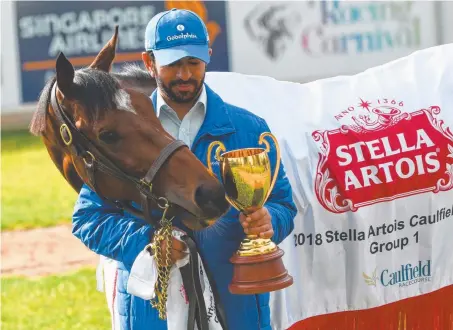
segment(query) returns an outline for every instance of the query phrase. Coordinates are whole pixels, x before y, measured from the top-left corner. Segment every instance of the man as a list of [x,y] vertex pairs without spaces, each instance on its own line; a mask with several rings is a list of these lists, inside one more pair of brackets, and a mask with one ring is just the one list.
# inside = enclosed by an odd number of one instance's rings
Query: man
[[[201,19],[193,12],[173,9],[156,15],[148,24],[145,34],[145,51],[142,56],[144,64],[156,80],[158,88],[151,96],[158,117],[167,131],[175,137],[185,141],[197,157],[206,164],[207,146],[214,140],[222,141],[229,150],[257,146],[260,133],[270,131],[264,120],[247,111],[223,102],[221,98],[203,82],[211,51],[206,27]],[[245,233],[259,235],[264,238],[270,238],[278,244],[292,232],[296,208],[293,202],[290,185],[281,166],[277,181],[265,207],[246,217],[232,208],[214,227],[197,232],[182,228],[192,236],[218,291],[229,329],[239,330],[270,329],[269,294],[251,295],[232,295],[227,288],[232,278],[233,266],[228,260],[238,248]],[[153,309],[148,301],[128,294],[126,290],[129,273],[136,257],[150,241],[153,231],[150,226],[135,218],[116,213],[114,207],[106,204],[93,192],[86,185],[80,193],[73,218],[73,233],[95,252],[117,261],[119,269],[116,300],[122,329],[166,329],[166,322],[158,318],[157,310]],[[270,152],[270,160],[275,165],[275,152]],[[213,168],[218,176],[218,166]],[[182,226],[179,221],[175,225]]]

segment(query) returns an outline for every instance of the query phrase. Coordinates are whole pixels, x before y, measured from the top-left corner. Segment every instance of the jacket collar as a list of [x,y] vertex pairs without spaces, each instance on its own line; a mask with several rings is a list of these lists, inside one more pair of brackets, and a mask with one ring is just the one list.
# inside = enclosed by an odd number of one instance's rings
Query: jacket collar
[[[205,83],[206,92],[207,96],[207,106],[206,115],[203,123],[194,141],[194,142],[203,136],[208,134],[212,136],[219,136],[235,132],[237,130],[232,122],[231,122],[229,113],[225,103],[218,94],[217,94]],[[156,114],[157,116],[157,89],[151,94],[151,99],[153,103]]]

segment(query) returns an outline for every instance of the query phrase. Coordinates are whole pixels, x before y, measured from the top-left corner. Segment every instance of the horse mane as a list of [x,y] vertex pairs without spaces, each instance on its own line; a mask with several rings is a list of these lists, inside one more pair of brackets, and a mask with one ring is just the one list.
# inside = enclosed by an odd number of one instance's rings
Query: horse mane
[[52,90],[52,87],[56,79],[56,75],[48,81],[40,94],[38,101],[36,110],[33,115],[30,125],[29,130],[33,135],[38,136],[44,133],[46,124],[46,114],[47,110],[50,100],[50,94]]
[[141,91],[147,95],[151,95],[151,93],[158,87],[155,80],[148,71],[144,69],[139,65],[135,63],[127,63],[122,66],[120,72],[112,72],[111,75],[118,79],[123,88],[130,88]]
[[[102,113],[102,110],[115,108],[115,102],[118,91],[122,88],[131,88],[150,95],[156,87],[155,79],[145,70],[136,64],[125,64],[120,72],[113,73],[113,72],[108,73],[100,70],[89,68],[85,68],[75,71],[74,84],[71,94],[66,97],[75,99],[87,109],[91,109],[88,115],[90,120],[96,121]],[[33,115],[30,125],[30,132],[34,135],[38,136],[44,133],[46,125],[46,115],[50,100],[52,88],[57,76],[53,76],[46,84],[39,97],[36,110]]]

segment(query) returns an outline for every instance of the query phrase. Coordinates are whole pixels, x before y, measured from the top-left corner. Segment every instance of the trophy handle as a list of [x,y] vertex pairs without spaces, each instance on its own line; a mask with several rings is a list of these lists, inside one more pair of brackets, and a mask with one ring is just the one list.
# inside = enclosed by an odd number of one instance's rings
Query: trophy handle
[[267,201],[268,198],[272,191],[278,176],[280,166],[281,158],[280,148],[278,142],[276,138],[272,133],[268,132],[265,132],[260,135],[259,142],[259,144],[263,144],[263,142],[266,146],[266,152],[270,153],[270,146],[268,142],[264,139],[266,136],[270,137],[273,141],[275,145],[276,151],[276,162],[274,174],[271,182],[270,187],[265,199],[263,200]]
[[[210,175],[215,176],[213,170],[212,171],[211,158],[212,150],[216,145],[218,146],[215,153],[215,159],[220,162],[222,161],[222,156],[219,154],[223,151],[226,151],[225,145],[222,142],[218,141],[212,141],[208,147],[207,152],[207,161],[208,171],[212,174]],[[229,197],[226,193],[225,197],[228,202],[235,208],[239,211],[241,211]]]
[[212,141],[208,147],[207,152],[207,165],[208,169],[212,176],[214,173],[212,169],[211,160],[212,149],[217,145],[218,146],[215,153],[215,159],[220,162],[222,157],[221,158],[220,152],[222,151],[226,151],[226,149],[223,143],[219,141]]

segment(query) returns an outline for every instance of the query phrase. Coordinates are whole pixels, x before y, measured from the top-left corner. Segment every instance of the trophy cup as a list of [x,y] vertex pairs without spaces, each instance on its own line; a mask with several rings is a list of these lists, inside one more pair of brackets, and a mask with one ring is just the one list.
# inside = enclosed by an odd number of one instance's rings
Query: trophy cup
[[[208,148],[207,163],[209,171],[213,174],[211,162],[212,149],[217,145],[215,153],[215,158],[219,163],[221,179],[225,188],[226,198],[231,205],[246,215],[251,213],[263,206],[273,189],[280,167],[280,149],[276,138],[269,132],[264,132],[259,139],[259,144],[265,144],[267,148],[247,148],[227,151],[223,143],[219,141],[213,141]],[[255,235],[246,235],[241,244],[239,249],[230,259],[234,267],[233,278],[229,286],[229,291],[234,294],[255,294],[279,290],[292,285],[293,279],[288,273],[283,264],[282,257],[284,253],[278,246],[269,239],[263,239]],[[276,147],[277,156],[274,176],[271,178],[271,169],[268,154],[270,150],[269,144],[265,139],[266,135],[273,139]]]

